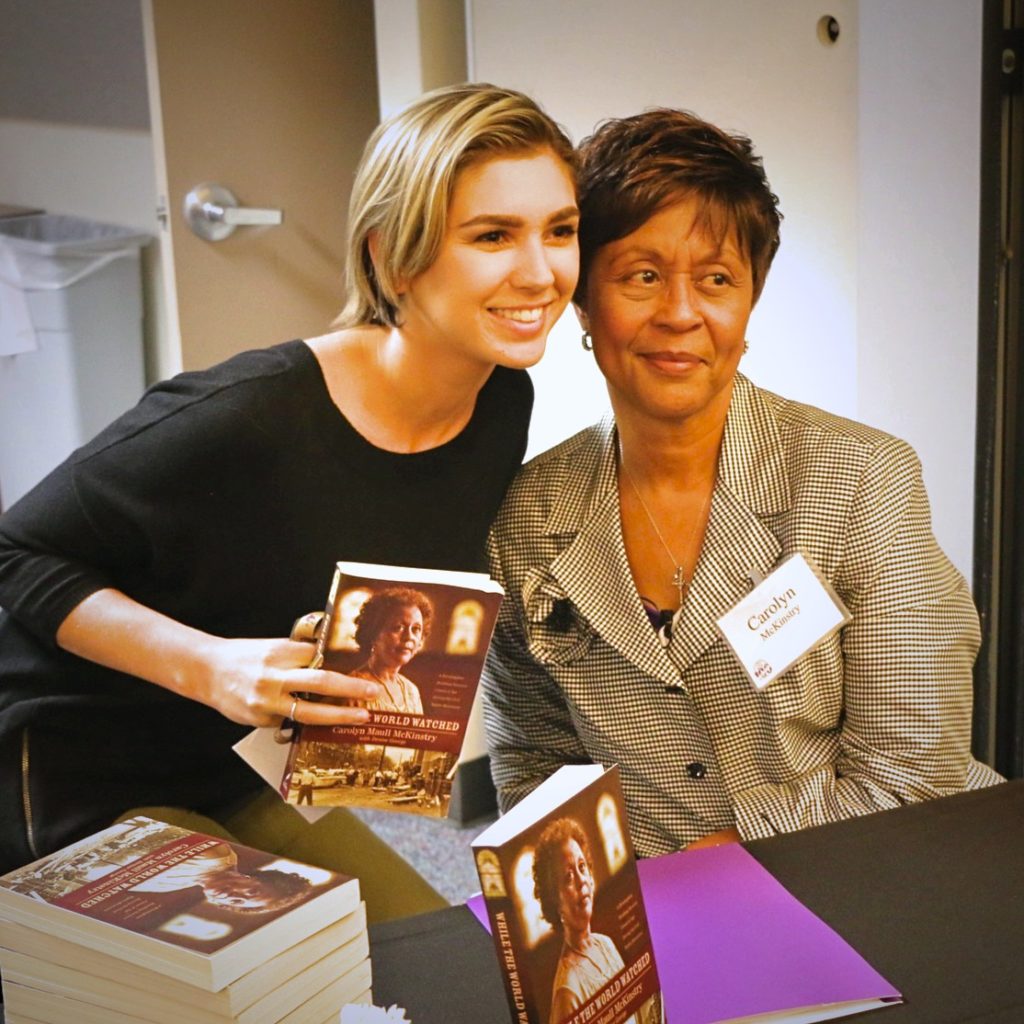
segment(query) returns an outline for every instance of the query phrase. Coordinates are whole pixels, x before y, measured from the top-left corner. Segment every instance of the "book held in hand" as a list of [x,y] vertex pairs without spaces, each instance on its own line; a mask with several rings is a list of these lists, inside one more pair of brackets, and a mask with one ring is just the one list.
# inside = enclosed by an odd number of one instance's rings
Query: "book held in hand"
[[564,766],[472,842],[484,900],[514,1022],[525,1024],[662,1024],[660,984],[627,823],[617,766],[606,770],[598,765]]
[[130,819],[0,877],[0,919],[126,961],[133,965],[214,993],[359,908],[360,899],[357,879],[140,816]]
[[318,629],[313,665],[377,683],[381,696],[364,704],[371,714],[368,722],[357,725],[326,726],[296,725],[285,748],[275,751],[270,729],[255,730],[234,749],[280,792],[283,798],[312,820],[336,806],[359,806],[439,817],[447,816],[453,778],[502,595],[501,588],[484,574],[340,562],[335,569],[324,615]]

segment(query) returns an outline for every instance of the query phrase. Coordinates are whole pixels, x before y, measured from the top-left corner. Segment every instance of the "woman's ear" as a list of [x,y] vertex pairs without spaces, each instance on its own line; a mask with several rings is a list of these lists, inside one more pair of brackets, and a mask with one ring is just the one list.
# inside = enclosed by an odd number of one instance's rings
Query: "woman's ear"
[[575,302],[573,302],[573,307],[581,326],[585,331],[589,331],[589,321],[586,312],[582,306]]

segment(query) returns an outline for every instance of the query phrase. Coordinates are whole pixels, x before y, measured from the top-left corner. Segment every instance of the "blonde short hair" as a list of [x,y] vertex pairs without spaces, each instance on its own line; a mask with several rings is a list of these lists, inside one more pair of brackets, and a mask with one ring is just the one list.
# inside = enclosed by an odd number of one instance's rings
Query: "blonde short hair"
[[[355,177],[350,201],[345,273],[347,301],[334,326],[350,327],[369,323],[398,326],[399,281],[407,280],[428,269],[435,260],[447,226],[447,215],[457,176],[470,163],[487,157],[549,149],[562,159],[575,177],[575,149],[563,130],[526,94],[484,83],[469,83],[432,90],[380,124],[368,141]],[[375,236],[375,260],[371,258],[370,237]]]

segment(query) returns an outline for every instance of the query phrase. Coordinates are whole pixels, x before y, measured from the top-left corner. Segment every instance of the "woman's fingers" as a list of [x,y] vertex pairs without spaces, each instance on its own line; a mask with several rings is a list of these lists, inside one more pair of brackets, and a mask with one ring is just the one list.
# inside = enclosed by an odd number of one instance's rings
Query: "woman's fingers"
[[356,724],[368,720],[368,713],[359,704],[380,696],[380,687],[374,682],[326,670],[308,668],[313,656],[309,643],[289,640],[217,640],[208,672],[209,703],[231,720],[256,726],[277,725],[285,718],[312,725]]
[[[361,706],[362,702],[375,699],[380,695],[380,687],[374,682],[332,671],[305,669],[287,673],[283,694],[289,705],[288,710],[281,713],[305,724],[335,724],[354,721],[367,721],[368,715]],[[291,700],[298,697],[295,714],[291,714]]]
[[369,712],[363,707],[355,705],[342,705],[308,698],[317,696],[311,693],[299,693],[293,704],[290,702],[288,718],[292,721],[304,725],[320,725],[325,726],[362,724],[369,720]]

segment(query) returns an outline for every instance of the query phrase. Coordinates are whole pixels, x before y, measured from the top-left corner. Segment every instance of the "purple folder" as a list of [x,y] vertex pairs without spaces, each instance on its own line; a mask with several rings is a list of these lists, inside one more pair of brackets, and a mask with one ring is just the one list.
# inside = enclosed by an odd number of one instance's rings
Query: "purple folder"
[[[786,1015],[768,1019],[815,1022],[901,1001],[899,992],[826,924],[807,909],[738,844],[730,844],[638,861],[638,868],[669,1024],[708,1024],[773,1014]],[[489,927],[482,896],[474,896],[467,904],[484,926]]]

